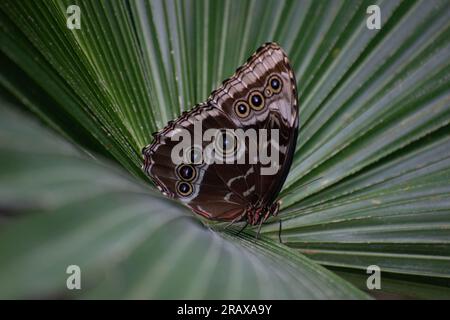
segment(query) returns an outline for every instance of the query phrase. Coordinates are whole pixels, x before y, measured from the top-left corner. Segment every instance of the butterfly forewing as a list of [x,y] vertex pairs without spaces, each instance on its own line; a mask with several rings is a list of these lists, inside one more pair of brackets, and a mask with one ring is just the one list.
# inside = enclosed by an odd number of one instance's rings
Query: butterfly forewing
[[[279,155],[279,169],[275,175],[261,174],[261,164],[254,165],[254,173],[256,182],[254,187],[258,205],[266,205],[275,199],[285,180],[290,167],[295,146],[298,124],[298,109],[296,83],[293,71],[284,52],[278,45],[271,43],[260,48],[248,61],[245,65],[238,69],[235,75],[223,83],[222,87],[212,93],[210,100],[231,116],[237,126],[245,129],[254,128],[260,133],[260,129],[279,129],[279,141],[278,145]],[[253,92],[262,93],[264,107],[259,110],[252,110],[247,117],[240,117],[232,108],[240,101],[247,101],[250,105]],[[279,83],[275,89],[272,85],[277,79]],[[270,149],[270,143],[265,147]],[[251,149],[247,146],[247,151]]]

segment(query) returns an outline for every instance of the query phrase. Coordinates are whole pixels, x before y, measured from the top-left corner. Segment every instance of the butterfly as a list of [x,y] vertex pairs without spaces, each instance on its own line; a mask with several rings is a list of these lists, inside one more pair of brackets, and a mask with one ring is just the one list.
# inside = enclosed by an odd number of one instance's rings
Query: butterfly
[[[143,148],[142,153],[144,158],[143,169],[162,193],[167,196],[181,201],[196,213],[208,219],[233,223],[245,221],[244,229],[248,224],[254,226],[259,224],[258,237],[262,223],[279,212],[281,202],[276,200],[289,172],[296,144],[299,122],[297,92],[295,76],[285,53],[277,43],[267,43],[262,46],[238,69],[232,77],[224,81],[220,87],[212,92],[206,101],[195,106],[192,110],[185,112],[178,118],[159,131],[153,134],[154,139],[151,144]],[[177,146],[180,132],[194,134],[198,123],[202,124],[201,133],[215,131],[219,133],[197,145],[184,152],[184,161],[173,162],[174,149]],[[248,161],[234,162],[207,161],[201,160],[205,150],[212,144],[221,156],[236,155],[239,149],[240,155]],[[257,151],[274,152],[278,153],[271,174],[264,174],[267,168],[252,155],[256,145]],[[245,137],[236,143],[237,137],[227,133],[240,130],[244,132],[270,132],[271,139],[265,144],[261,144],[261,136]]]

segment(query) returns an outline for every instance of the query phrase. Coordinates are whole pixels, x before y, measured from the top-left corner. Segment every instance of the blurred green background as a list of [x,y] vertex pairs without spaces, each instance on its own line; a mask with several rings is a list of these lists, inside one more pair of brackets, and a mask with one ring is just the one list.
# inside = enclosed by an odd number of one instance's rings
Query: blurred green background
[[[450,2],[445,0],[311,1],[146,1],[4,0],[0,2],[1,45],[0,114],[0,298],[243,298],[288,299],[450,298]],[[300,106],[300,131],[293,165],[281,195],[284,245],[277,242],[278,222],[264,225],[261,240],[255,241],[252,228],[236,236],[236,229],[223,231],[219,226],[202,221],[180,205],[159,195],[141,171],[141,148],[151,142],[151,135],[185,110],[202,101],[264,42],[275,41],[285,49],[296,73]],[[67,290],[67,266],[76,265],[81,267],[82,290]],[[381,30],[368,30],[366,7],[375,4],[381,8]],[[367,290],[367,266],[378,265],[381,269],[381,290]],[[81,11],[81,29],[67,29],[67,6],[77,4]]]

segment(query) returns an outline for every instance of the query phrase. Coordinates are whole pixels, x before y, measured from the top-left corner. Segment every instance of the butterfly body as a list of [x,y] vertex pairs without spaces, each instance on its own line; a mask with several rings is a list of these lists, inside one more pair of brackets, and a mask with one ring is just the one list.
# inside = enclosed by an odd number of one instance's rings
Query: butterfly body
[[[198,214],[212,220],[236,222],[245,221],[251,225],[260,225],[270,217],[278,214],[280,203],[276,199],[289,171],[296,143],[298,127],[298,109],[296,85],[294,74],[285,54],[277,44],[267,43],[255,52],[242,67],[238,68],[232,77],[224,81],[221,87],[211,93],[207,101],[198,105],[188,112],[183,113],[180,117],[155,134],[153,143],[143,149],[144,161],[143,169],[163,194],[181,201]],[[202,136],[203,140],[193,145],[182,162],[176,163],[173,158],[181,133],[188,133],[195,137],[199,132]],[[214,157],[218,154],[224,159],[231,155],[235,161],[239,156],[246,161],[229,163],[218,163],[205,161],[206,150],[210,150],[211,145],[215,148]],[[270,153],[270,164],[265,164],[261,159]],[[212,137],[205,137],[210,132],[219,132]],[[240,134],[244,134],[244,139],[237,139]]]

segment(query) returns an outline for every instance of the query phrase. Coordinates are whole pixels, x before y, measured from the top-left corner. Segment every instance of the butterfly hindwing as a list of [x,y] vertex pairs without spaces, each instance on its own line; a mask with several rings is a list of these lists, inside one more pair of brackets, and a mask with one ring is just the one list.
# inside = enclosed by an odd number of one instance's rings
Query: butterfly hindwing
[[[187,165],[195,171],[193,179],[184,179],[191,189],[186,192],[180,189],[180,185],[183,181],[179,171],[185,164],[175,165],[172,158],[172,150],[179,142],[171,138],[177,134],[177,130],[183,129],[188,131],[191,137],[194,137],[194,123],[202,124],[203,132],[208,129],[234,128],[234,125],[222,111],[211,105],[205,104],[198,107],[192,112],[187,113],[156,134],[154,143],[143,150],[145,158],[144,169],[163,193],[170,197],[182,201],[197,213],[210,219],[227,220],[239,217],[244,211],[250,199],[245,196],[246,182],[241,172],[249,169],[248,165],[233,166],[223,171],[223,165],[214,163],[210,164],[204,163],[198,164],[192,163]],[[202,141],[203,150],[213,141]]]

